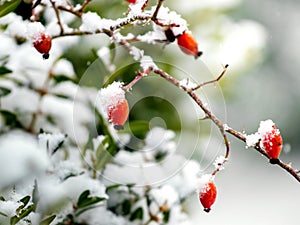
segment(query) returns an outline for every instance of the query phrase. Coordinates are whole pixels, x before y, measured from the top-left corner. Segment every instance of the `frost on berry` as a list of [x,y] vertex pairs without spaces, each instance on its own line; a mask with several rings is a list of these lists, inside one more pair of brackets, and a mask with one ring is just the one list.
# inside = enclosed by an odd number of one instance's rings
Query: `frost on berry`
[[118,82],[113,82],[113,83],[106,87],[101,89],[99,95],[100,93],[100,99],[105,115],[108,119],[109,121],[113,123],[113,124],[116,129],[122,129],[122,128],[128,117],[129,111],[129,107],[126,99],[125,98],[125,92],[122,88],[122,83]]
[[44,33],[40,33],[34,40],[33,42],[33,46],[35,47],[37,51],[43,55],[43,59],[48,59],[49,57],[49,52],[51,48],[52,42],[51,37],[48,35]]
[[206,212],[209,212],[211,209],[211,207],[214,203],[216,199],[217,194],[217,190],[215,185],[213,181],[214,177],[214,176],[206,174],[201,177],[199,181],[198,194],[198,195],[200,202],[204,208],[205,213]]
[[276,127],[273,121],[271,120],[267,120],[265,121],[261,121],[260,124],[260,128],[259,126],[258,132],[261,136],[260,147],[265,150],[267,154],[270,158],[270,163],[274,164],[278,163],[279,159],[278,159],[282,149],[282,138],[280,132]]
[[260,125],[257,132],[253,134],[247,135],[245,135],[246,139],[246,147],[253,147],[259,144],[262,149],[266,152],[270,159],[270,163],[275,164],[279,162],[279,159],[278,159],[282,149],[282,138],[280,132],[276,127],[273,121],[271,120],[260,121]]

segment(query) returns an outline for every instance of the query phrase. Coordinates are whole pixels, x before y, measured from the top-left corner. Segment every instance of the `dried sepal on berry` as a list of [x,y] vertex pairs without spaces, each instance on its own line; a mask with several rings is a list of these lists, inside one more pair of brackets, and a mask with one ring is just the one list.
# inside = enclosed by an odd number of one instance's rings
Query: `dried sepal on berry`
[[205,213],[206,212],[210,212],[212,206],[216,200],[217,194],[217,189],[213,181],[213,179],[214,177],[210,175],[205,175],[201,177],[198,191],[198,195],[200,202],[204,208]]
[[196,59],[202,55],[202,52],[198,50],[198,44],[196,40],[191,33],[190,33],[186,31],[182,33],[184,34],[178,36],[177,39],[178,46],[180,47],[181,51],[188,55],[191,55],[195,57]]
[[267,121],[262,121],[260,122],[260,126],[258,130],[258,134],[259,133],[261,138],[260,143],[260,147],[264,150],[265,150],[270,159],[270,163],[275,164],[279,163],[279,158],[282,148],[282,138],[280,132],[276,127],[273,121],[271,120],[265,120]]
[[110,123],[111,122],[114,126],[114,128],[118,130],[123,129],[123,127],[125,123],[128,118],[129,112],[129,106],[127,101],[125,98],[125,92],[122,88],[122,83],[118,82],[113,82],[113,83],[109,85],[105,88],[100,89],[100,99],[103,110],[105,113]]

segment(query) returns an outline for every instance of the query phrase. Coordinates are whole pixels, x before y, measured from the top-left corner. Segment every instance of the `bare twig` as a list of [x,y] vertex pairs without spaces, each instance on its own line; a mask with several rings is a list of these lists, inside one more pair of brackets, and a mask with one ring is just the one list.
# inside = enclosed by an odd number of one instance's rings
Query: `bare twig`
[[64,29],[60,18],[59,11],[55,4],[55,1],[51,0],[50,1],[52,6],[55,12],[57,18],[57,22],[60,28],[60,34],[63,34],[64,33]]
[[158,0],[158,1],[154,14],[153,12],[152,21],[156,21],[157,20],[157,16],[160,8],[161,7],[164,0]]
[[225,74],[227,70],[227,69],[229,66],[227,63],[224,67],[223,71],[221,73],[216,79],[205,82],[202,83],[191,89],[194,91],[206,85],[218,82]]

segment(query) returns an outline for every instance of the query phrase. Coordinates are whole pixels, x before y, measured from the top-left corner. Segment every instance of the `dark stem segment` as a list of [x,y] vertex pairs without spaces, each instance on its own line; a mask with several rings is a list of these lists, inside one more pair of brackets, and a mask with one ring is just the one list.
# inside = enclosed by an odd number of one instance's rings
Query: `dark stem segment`
[[154,14],[153,12],[152,21],[156,21],[157,20],[157,16],[160,8],[161,7],[164,0],[158,0],[158,1]]

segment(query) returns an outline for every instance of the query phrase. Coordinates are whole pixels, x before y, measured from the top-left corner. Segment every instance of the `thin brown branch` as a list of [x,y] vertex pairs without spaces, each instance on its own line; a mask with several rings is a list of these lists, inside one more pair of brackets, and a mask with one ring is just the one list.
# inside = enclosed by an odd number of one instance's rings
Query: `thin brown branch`
[[[281,167],[283,169],[289,173],[299,182],[300,182],[300,176],[298,173],[299,171],[292,168],[293,167],[289,164],[285,164],[284,162],[280,161],[278,161],[277,165]],[[246,138],[244,134],[240,132],[233,130],[235,129],[229,128],[225,130],[227,131],[226,132],[234,136],[240,140],[244,142],[246,142]],[[257,144],[254,148],[256,150],[267,158],[269,159],[269,158],[266,152]]]
[[164,0],[158,0],[158,1],[155,11],[152,16],[152,21],[156,21],[159,10],[162,5],[162,4]]
[[[226,135],[223,123],[209,110],[194,91],[184,86],[181,86],[179,81],[175,78],[171,76],[167,73],[161,69],[155,68],[153,72],[159,75],[174,85],[181,88],[182,89],[191,97],[204,112],[205,113],[207,118],[208,118],[218,127],[221,134],[224,140],[224,142],[226,149],[225,155],[225,159],[228,159],[230,152],[230,144],[227,135]],[[219,169],[215,169],[217,170],[213,171],[213,175],[215,175],[218,171],[219,173]]]
[[194,91],[200,88],[209,84],[215,83],[219,81],[225,74],[227,70],[227,69],[229,66],[227,63],[224,67],[222,72],[221,73],[216,79],[205,82],[202,83],[191,89]]
[[55,4],[55,1],[51,0],[50,1],[50,2],[55,12],[57,18],[57,22],[60,28],[60,34],[63,34],[64,33],[64,29],[61,21],[59,11]]

